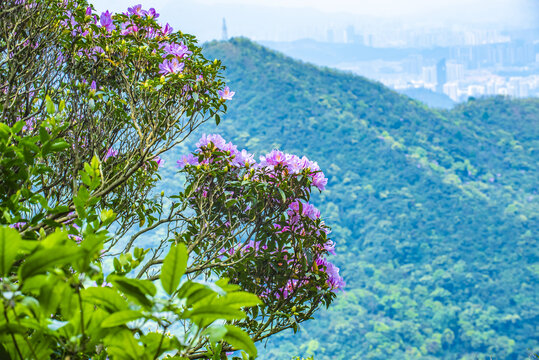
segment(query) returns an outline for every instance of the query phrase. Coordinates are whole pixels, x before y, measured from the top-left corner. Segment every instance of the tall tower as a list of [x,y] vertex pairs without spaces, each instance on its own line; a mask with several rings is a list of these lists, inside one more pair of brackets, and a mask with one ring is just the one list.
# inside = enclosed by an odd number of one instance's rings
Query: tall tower
[[228,39],[228,35],[226,22],[225,18],[223,18],[222,29],[222,39],[223,41],[227,41]]
[[443,93],[443,87],[446,82],[447,82],[447,74],[446,59],[444,58],[437,63],[436,68],[436,81],[437,79],[436,91],[440,93]]

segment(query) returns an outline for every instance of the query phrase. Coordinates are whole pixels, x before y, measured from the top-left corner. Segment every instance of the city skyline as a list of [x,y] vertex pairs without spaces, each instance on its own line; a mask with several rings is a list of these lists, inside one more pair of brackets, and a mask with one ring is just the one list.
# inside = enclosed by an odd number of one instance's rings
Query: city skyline
[[[410,0],[406,2],[391,0],[365,0],[360,3],[350,0],[336,0],[330,3],[320,1],[290,0],[259,0],[255,2],[244,0],[195,0],[188,2],[178,2],[170,0],[146,0],[141,3],[146,8],[154,7],[161,15],[162,20],[185,32],[194,34],[201,42],[221,38],[222,19],[226,17],[229,36],[245,36],[257,40],[273,40],[290,41],[305,38],[319,39],[326,36],[327,28],[354,25],[360,32],[372,34],[396,33],[403,29],[421,31],[437,28],[445,29],[510,30],[536,27],[539,22],[539,2],[532,0]],[[124,11],[129,6],[133,5],[133,1],[121,0],[113,2],[102,0],[93,1],[97,11]]]

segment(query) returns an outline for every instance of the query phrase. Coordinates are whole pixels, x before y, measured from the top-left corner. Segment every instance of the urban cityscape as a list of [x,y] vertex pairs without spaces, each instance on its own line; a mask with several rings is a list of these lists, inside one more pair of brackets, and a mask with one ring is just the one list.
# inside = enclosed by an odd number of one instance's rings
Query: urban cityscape
[[[456,103],[474,97],[500,95],[518,98],[539,96],[539,30],[504,31],[494,30],[450,29],[444,28],[419,31],[412,29],[371,34],[358,31],[352,24],[342,28],[330,27],[326,29],[325,37],[288,42],[280,41],[262,41],[263,44],[303,60],[352,72],[381,82],[387,86],[399,91],[418,89],[444,96]],[[346,55],[339,57],[341,61],[331,61],[328,57],[318,58],[315,53],[322,48],[338,50]]]

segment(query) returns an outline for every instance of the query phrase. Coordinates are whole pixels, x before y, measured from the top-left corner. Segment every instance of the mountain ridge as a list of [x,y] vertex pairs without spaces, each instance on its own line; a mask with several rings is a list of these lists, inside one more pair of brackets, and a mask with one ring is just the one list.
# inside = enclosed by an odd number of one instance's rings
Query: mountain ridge
[[528,349],[538,350],[539,298],[539,255],[536,244],[539,223],[537,189],[539,154],[539,99],[512,100],[501,98],[473,99],[449,111],[433,109],[365,78],[297,61],[240,37],[224,42],[212,42],[204,45],[204,55],[222,60],[229,85],[236,93],[220,126],[205,129],[219,132],[238,145],[259,153],[276,148],[317,160],[329,178],[328,189],[313,200],[333,227],[340,265],[348,287],[329,310],[321,313],[294,337],[281,336],[270,341],[262,359],[281,359],[294,355],[315,355],[315,359],[458,359],[487,358],[489,354],[501,359],[524,359]]

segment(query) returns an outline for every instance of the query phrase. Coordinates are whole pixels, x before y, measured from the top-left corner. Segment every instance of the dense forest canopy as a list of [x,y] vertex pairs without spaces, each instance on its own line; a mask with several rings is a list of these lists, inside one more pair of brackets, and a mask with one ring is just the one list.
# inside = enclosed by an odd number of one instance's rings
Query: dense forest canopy
[[328,190],[319,197],[322,213],[333,222],[333,237],[343,250],[338,258],[348,284],[345,293],[338,297],[335,307],[319,315],[300,332],[300,340],[284,336],[268,342],[263,358],[281,359],[293,354],[314,355],[318,359],[489,359],[526,359],[530,350],[539,350],[539,249],[536,242],[539,225],[539,99],[473,98],[450,111],[430,109],[418,102],[364,78],[296,61],[244,39],[233,39],[227,42],[206,43],[203,51],[207,57],[221,59],[226,67],[225,77],[237,92],[219,129],[242,145],[261,152],[279,148],[318,159],[328,176]]

